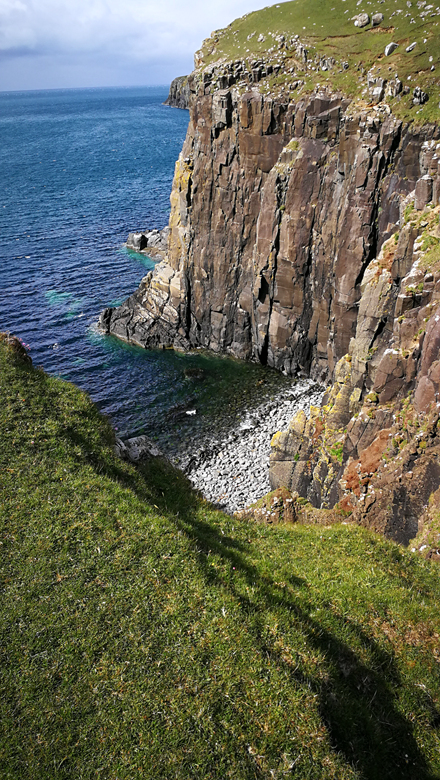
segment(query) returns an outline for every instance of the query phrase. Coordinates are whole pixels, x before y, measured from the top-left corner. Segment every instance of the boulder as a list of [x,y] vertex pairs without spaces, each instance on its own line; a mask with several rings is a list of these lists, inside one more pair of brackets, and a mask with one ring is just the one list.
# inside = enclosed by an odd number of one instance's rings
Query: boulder
[[115,451],[118,456],[125,460],[128,460],[135,463],[153,457],[164,457],[163,453],[160,450],[146,435],[139,435],[141,436],[131,438],[124,441],[116,437],[115,446]]
[[370,16],[366,13],[362,13],[354,17],[354,25],[357,27],[362,28],[369,24],[370,20]]
[[148,241],[145,234],[140,232],[133,232],[129,234],[127,241],[127,247],[132,249],[136,251],[141,251],[147,247]]
[[167,226],[161,230],[154,229],[150,231],[140,232],[133,232],[129,234],[126,245],[128,248],[138,252],[146,250],[155,250],[155,253],[162,253],[166,251],[169,232],[169,227]]
[[367,86],[371,102],[378,103],[384,98],[386,82],[383,78],[375,76],[374,69],[373,69],[368,72],[367,77]]
[[429,98],[428,94],[423,91],[419,86],[416,86],[413,91],[413,104],[416,105],[422,105],[427,102]]
[[396,73],[395,79],[391,79],[387,84],[386,91],[387,95],[391,97],[396,97],[402,90],[403,86]]
[[388,56],[392,54],[397,48],[399,44],[398,44],[394,42],[390,42],[385,48],[384,52],[385,56]]
[[372,16],[372,26],[375,27],[379,26],[382,22],[385,16],[381,13],[377,13]]
[[384,85],[384,81],[382,80],[378,80],[382,83],[379,83],[372,89],[370,93],[372,101],[372,102],[377,103],[378,103],[383,99],[385,91]]

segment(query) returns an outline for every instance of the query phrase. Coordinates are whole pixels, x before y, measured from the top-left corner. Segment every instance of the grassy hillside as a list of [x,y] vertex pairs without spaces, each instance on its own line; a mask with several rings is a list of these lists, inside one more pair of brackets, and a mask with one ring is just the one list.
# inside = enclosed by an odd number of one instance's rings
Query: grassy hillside
[[1,708],[0,773],[2,780],[54,780],[59,778],[156,779],[338,778],[436,778],[440,776],[440,686],[439,663],[440,587],[437,567],[359,528],[344,525],[328,527],[270,526],[242,522],[215,511],[191,491],[184,478],[157,461],[138,469],[118,460],[112,452],[113,431],[82,392],[23,363],[5,344],[0,344],[1,526]]
[[[403,84],[410,88],[409,94],[387,99],[397,114],[420,123],[439,120],[440,54],[439,42],[440,22],[440,5],[422,0],[381,0],[377,2],[353,0],[293,0],[250,13],[236,20],[223,30],[216,31],[205,41],[201,53],[205,65],[221,59],[232,60],[243,59],[249,63],[262,57],[267,60],[278,58],[284,62],[284,72],[278,79],[278,83],[291,81],[299,76],[307,79],[303,89],[310,89],[318,83],[342,89],[349,95],[360,97],[366,84],[366,72],[374,67],[376,76],[388,79],[398,75]],[[297,34],[309,52],[309,68],[299,61],[290,44],[291,38]],[[422,106],[412,106],[413,89],[417,86],[427,92],[430,100]],[[315,57],[334,58],[335,64],[331,70],[323,71],[316,67]],[[364,11],[370,16],[370,23],[364,28],[355,27],[353,18]],[[385,47],[392,42],[398,43],[398,48],[389,56],[384,56]],[[383,14],[383,21],[374,28],[371,23],[372,16],[377,13]],[[415,41],[416,45],[410,53],[405,50]],[[277,40],[279,36],[284,36],[285,44]]]

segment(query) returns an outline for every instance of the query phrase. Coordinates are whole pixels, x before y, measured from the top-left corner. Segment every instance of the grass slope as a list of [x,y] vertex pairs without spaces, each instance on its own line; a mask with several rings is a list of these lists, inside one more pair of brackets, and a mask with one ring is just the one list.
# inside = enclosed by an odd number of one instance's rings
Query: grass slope
[[[341,89],[350,97],[360,97],[366,84],[366,72],[374,67],[376,76],[389,79],[397,74],[402,82],[411,89],[408,95],[387,99],[396,114],[402,118],[417,120],[417,124],[440,121],[439,99],[440,95],[440,4],[435,0],[428,2],[412,0],[325,0],[293,0],[250,13],[236,20],[223,30],[216,31],[205,41],[201,51],[204,63],[208,64],[223,58],[227,60],[243,59],[249,62],[258,57],[269,59],[281,56],[286,67],[276,84],[291,78],[290,69],[294,68],[295,74],[306,77],[305,90],[313,88],[317,83]],[[280,35],[290,38],[296,34],[307,47],[311,59],[316,55],[335,58],[337,65],[330,71],[316,71],[312,64],[307,70],[293,57],[293,52],[279,47],[275,37]],[[415,86],[419,86],[429,94],[429,101],[423,106],[412,106],[412,94]],[[362,12],[369,13],[370,24],[363,28],[354,27],[353,18]],[[384,19],[380,26],[373,28],[370,19],[374,13],[383,13]],[[388,58],[384,54],[385,46],[392,42],[400,45]],[[412,52],[406,52],[406,48],[415,41],[416,45]],[[341,68],[343,62],[348,63],[347,71]]]
[[359,528],[349,526],[317,527],[268,526],[241,522],[216,511],[191,491],[184,477],[157,461],[138,469],[114,457],[112,431],[83,392],[22,364],[4,344],[0,344],[1,528],[1,708],[0,775],[3,780],[77,778],[131,779],[270,778],[433,778],[440,777],[439,649],[440,591],[437,567]]

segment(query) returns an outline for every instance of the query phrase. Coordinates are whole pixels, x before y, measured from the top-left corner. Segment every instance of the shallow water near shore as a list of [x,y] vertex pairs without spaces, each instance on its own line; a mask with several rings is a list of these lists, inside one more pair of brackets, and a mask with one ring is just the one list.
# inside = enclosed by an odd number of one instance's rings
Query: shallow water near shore
[[95,324],[103,308],[121,303],[136,287],[154,263],[148,256],[129,251],[123,246],[130,230],[161,228],[167,223],[173,172],[186,132],[189,112],[163,106],[167,87],[149,88],[57,90],[0,94],[0,174],[5,185],[0,195],[0,225],[3,257],[0,266],[0,329],[14,333],[29,345],[34,364],[43,366],[47,372],[65,378],[87,391],[123,438],[146,433],[168,454],[179,457],[207,438],[225,437],[240,425],[248,410],[290,388],[293,380],[262,366],[202,352],[183,355],[172,351],[146,351],[98,334]]

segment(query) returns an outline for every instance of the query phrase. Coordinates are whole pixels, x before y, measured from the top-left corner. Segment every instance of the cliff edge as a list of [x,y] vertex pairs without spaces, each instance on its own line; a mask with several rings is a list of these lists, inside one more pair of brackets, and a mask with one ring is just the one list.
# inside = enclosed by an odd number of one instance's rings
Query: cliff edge
[[169,93],[164,105],[166,105],[183,109],[189,109],[190,93],[188,78],[188,76],[182,76],[174,78],[170,86]]
[[[188,78],[190,120],[186,139],[176,167],[172,192],[167,256],[121,307],[103,311],[100,328],[135,344],[183,349],[201,347],[259,361],[291,374],[302,372],[330,385],[324,405],[307,419],[293,421],[289,431],[274,438],[271,469],[272,486],[286,485],[318,506],[331,507],[338,503],[355,518],[405,543],[415,536],[440,481],[437,459],[438,381],[437,372],[440,311],[439,153],[440,147],[436,34],[440,9],[425,4],[397,9],[386,0],[372,17],[349,0],[339,9],[329,9],[317,0],[296,1],[251,14],[212,35],[195,56],[195,70]],[[383,470],[398,455],[403,482],[397,490],[397,474],[385,484]],[[423,485],[414,499],[406,477],[416,462],[427,467],[412,484]]]

